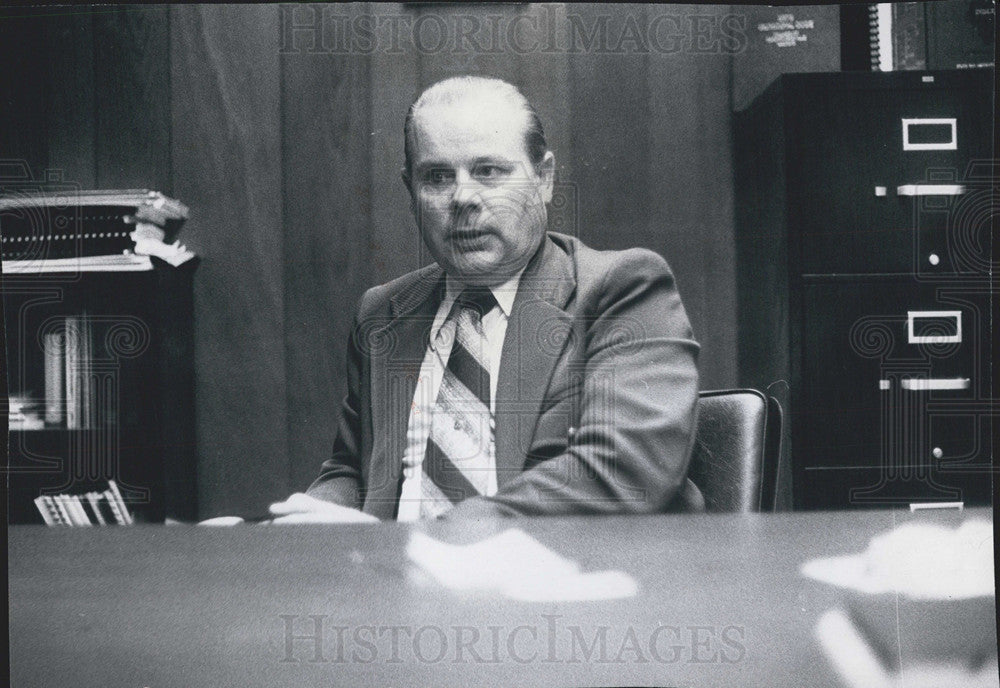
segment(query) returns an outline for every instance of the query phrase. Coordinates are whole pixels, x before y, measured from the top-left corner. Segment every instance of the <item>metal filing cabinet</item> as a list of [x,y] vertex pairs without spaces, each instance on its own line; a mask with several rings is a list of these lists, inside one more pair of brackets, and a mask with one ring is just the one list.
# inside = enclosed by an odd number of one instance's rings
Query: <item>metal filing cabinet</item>
[[786,446],[791,463],[793,505],[797,509],[891,506],[930,500],[986,504],[992,499],[991,316],[995,308],[990,272],[992,253],[991,217],[997,212],[997,175],[992,165],[993,77],[991,69],[941,72],[861,73],[785,75],[736,118],[739,328],[739,365],[741,384],[764,388],[776,381],[786,382]]

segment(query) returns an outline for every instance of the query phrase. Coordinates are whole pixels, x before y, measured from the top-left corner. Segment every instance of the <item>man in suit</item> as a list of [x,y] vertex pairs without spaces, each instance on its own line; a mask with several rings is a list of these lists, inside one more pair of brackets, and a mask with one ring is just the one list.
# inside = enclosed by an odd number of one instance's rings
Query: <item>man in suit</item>
[[495,79],[457,76],[428,88],[411,107],[405,126],[406,158],[403,174],[417,226],[436,263],[372,289],[362,297],[347,355],[347,391],[332,456],[308,490],[270,508],[280,522],[479,517],[487,516],[646,513],[700,508],[700,493],[686,478],[696,413],[698,348],[666,261],[648,250],[595,251],[573,237],[547,232],[547,203],[551,201],[555,166],[536,113],[516,87]]

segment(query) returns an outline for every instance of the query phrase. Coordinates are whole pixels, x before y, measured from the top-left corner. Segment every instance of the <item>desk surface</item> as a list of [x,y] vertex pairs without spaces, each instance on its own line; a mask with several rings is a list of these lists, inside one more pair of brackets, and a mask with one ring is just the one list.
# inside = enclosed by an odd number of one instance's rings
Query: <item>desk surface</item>
[[[358,526],[248,526],[217,530],[189,526],[86,529],[11,527],[9,535],[11,674],[13,686],[80,685],[84,686],[479,685],[560,685],[837,686],[836,679],[812,634],[818,615],[837,605],[837,591],[799,575],[799,564],[810,558],[862,551],[872,536],[912,519],[954,524],[971,517],[992,519],[989,509],[961,513],[853,512],[749,516],[717,515],[523,520],[514,523],[560,554],[578,560],[585,570],[623,569],[639,582],[638,596],[626,600],[564,603],[513,602],[487,593],[452,593],[417,575],[403,554],[412,526],[392,523]],[[435,523],[426,530],[441,539],[458,540],[457,526]]]

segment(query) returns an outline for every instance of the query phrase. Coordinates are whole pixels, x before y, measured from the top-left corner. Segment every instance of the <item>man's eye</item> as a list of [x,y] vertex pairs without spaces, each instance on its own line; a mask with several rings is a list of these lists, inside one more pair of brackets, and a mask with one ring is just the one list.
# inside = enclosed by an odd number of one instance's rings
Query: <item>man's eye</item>
[[503,177],[509,171],[505,168],[497,165],[479,165],[473,171],[473,176],[482,180],[494,180]]
[[430,169],[424,175],[424,181],[429,184],[436,185],[441,185],[449,183],[454,179],[454,175],[452,171],[444,169]]

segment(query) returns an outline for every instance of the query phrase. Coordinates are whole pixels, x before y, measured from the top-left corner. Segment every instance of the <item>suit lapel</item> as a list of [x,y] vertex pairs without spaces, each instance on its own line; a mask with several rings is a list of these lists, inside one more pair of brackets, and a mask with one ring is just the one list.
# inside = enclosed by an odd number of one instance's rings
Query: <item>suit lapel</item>
[[[571,318],[563,309],[577,286],[570,257],[548,238],[523,273],[511,311],[501,357],[496,396],[496,462],[498,486],[502,487],[522,472],[548,385],[570,332]],[[390,322],[366,328],[371,354],[371,392],[373,416],[373,444],[364,510],[386,520],[394,517],[398,500],[402,458],[405,451],[410,408],[440,296],[435,290],[443,287],[443,271],[436,265],[423,269],[413,284],[392,296]]]
[[423,269],[414,283],[396,294],[390,299],[391,315],[388,324],[361,330],[371,332],[368,343],[371,348],[371,393],[373,416],[373,441],[364,510],[383,519],[393,519],[397,503],[410,409],[420,368],[427,349],[429,334],[440,298],[436,291],[443,283],[443,271],[435,265]]
[[531,444],[544,396],[555,366],[561,355],[570,331],[571,319],[563,309],[575,289],[576,284],[570,256],[547,238],[522,275],[509,320],[502,352],[496,397],[495,430],[497,479],[501,488],[522,472],[527,450]]

